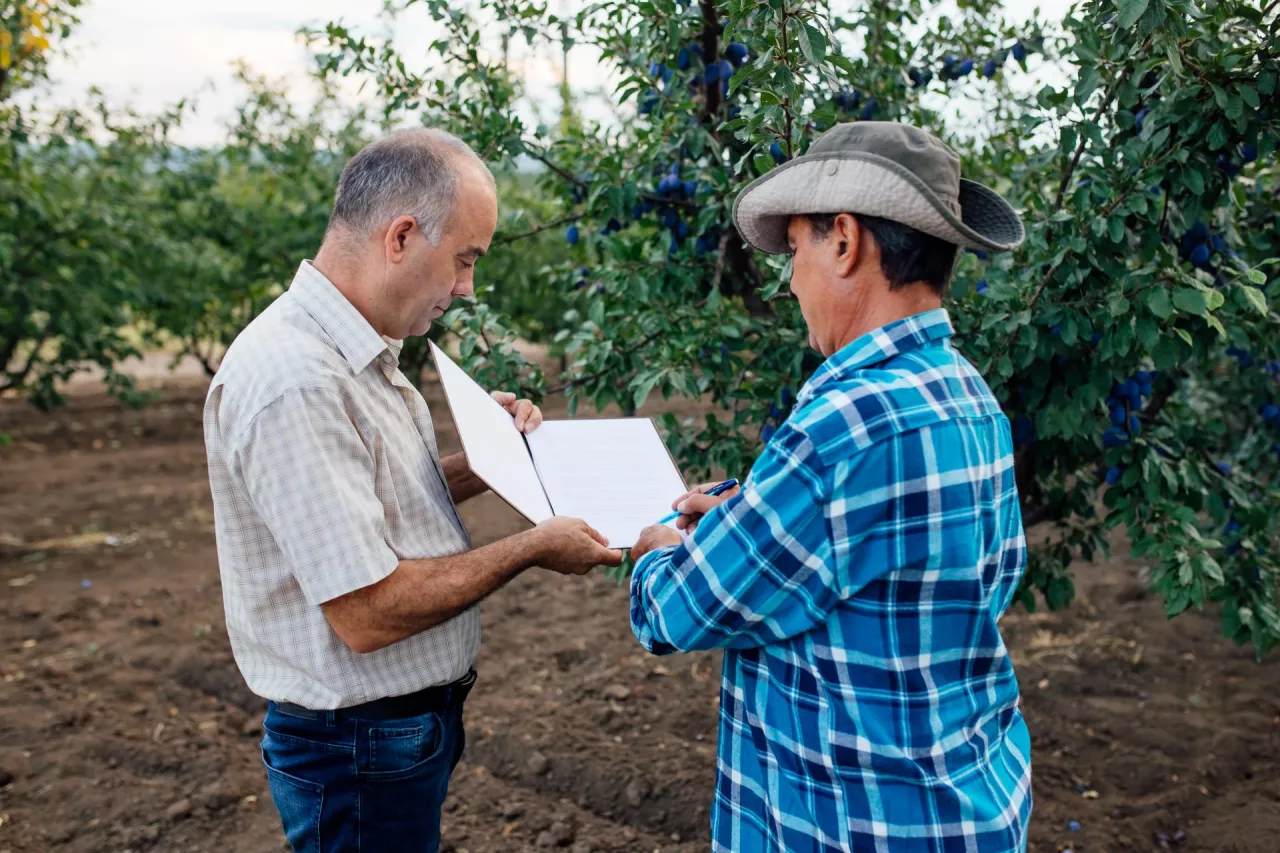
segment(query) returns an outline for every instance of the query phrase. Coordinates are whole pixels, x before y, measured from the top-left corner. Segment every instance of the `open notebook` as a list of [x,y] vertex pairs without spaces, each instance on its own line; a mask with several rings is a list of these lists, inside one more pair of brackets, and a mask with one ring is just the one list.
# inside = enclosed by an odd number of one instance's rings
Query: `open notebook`
[[546,420],[532,434],[524,435],[515,428],[513,418],[433,342],[429,346],[471,470],[499,496],[535,525],[556,515],[581,518],[606,537],[611,548],[629,549],[637,540],[642,529],[669,514],[672,501],[687,489],[651,418]]

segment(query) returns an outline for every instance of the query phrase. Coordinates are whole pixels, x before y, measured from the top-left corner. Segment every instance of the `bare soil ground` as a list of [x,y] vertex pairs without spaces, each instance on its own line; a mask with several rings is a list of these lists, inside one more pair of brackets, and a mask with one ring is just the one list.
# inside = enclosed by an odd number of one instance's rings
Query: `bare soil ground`
[[[0,450],[0,852],[197,851],[244,853],[286,849],[261,768],[257,740],[263,703],[247,691],[230,656],[223,620],[201,431],[202,383],[170,386],[161,401],[137,413],[97,394],[76,394],[66,410],[45,416],[14,400],[0,401],[0,428],[13,442]],[[1260,664],[1218,636],[1214,615],[1190,614],[1168,624],[1134,562],[1119,557],[1104,565],[1080,567],[1081,600],[1064,614],[1011,613],[1002,624],[1018,665],[1035,752],[1034,853],[1162,850],[1269,853],[1280,850],[1280,655]],[[708,849],[707,808],[712,792],[719,658],[711,653],[660,659],[643,655],[628,632],[626,589],[596,575],[578,580],[532,570],[485,603],[480,682],[467,706],[470,747],[454,778],[444,826],[447,849],[480,853],[557,848],[584,851],[697,851]],[[524,523],[497,500],[487,496],[465,505],[463,515],[478,545],[521,529]],[[428,387],[444,449],[458,447],[445,407]]]

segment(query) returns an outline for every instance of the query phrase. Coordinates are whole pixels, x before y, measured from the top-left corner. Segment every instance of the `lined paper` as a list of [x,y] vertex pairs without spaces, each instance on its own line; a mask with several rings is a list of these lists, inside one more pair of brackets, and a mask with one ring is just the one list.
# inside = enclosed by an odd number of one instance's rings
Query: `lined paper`
[[651,418],[621,418],[546,421],[526,438],[538,475],[556,515],[581,518],[606,537],[611,548],[631,548],[643,528],[656,523],[669,512],[673,500],[687,490]]

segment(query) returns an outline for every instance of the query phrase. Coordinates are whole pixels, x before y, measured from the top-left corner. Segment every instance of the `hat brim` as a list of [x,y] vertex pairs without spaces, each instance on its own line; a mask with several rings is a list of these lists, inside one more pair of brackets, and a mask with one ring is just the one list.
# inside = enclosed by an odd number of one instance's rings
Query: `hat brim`
[[999,251],[1014,249],[1025,240],[1025,229],[1019,215],[998,193],[979,183],[961,179],[959,194],[959,215],[915,175],[888,158],[861,151],[799,158],[782,165],[748,185],[735,200],[732,219],[745,240],[762,251],[773,254],[788,253],[787,228],[794,215],[843,212],[874,216],[905,224],[961,247]]

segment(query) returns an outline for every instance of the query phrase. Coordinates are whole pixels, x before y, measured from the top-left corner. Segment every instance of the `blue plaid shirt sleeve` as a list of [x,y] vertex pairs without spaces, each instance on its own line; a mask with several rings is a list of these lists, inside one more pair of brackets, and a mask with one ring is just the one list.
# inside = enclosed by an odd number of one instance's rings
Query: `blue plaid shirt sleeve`
[[[632,629],[644,648],[655,654],[721,648],[751,648],[794,637],[821,623],[840,598],[851,594],[871,579],[865,566],[862,577],[838,576],[835,548],[846,554],[850,543],[834,537],[830,515],[831,471],[824,466],[799,415],[780,428],[757,461],[740,494],[710,511],[683,544],[645,554],[632,574]],[[873,465],[877,447],[862,454],[862,460]]]

